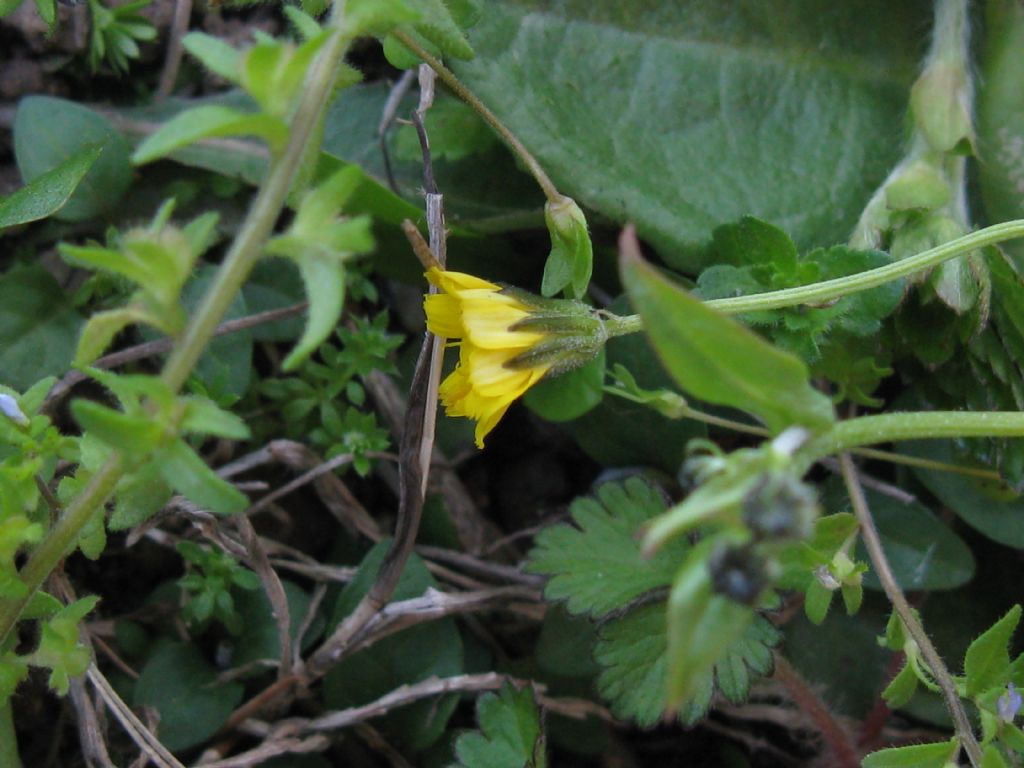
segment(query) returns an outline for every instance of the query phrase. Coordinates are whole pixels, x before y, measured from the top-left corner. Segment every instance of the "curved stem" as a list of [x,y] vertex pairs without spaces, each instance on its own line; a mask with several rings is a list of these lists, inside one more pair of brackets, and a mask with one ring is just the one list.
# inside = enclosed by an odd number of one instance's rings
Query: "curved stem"
[[[945,261],[981,248],[1024,236],[1024,220],[1014,220],[987,227],[910,257],[873,269],[848,276],[797,287],[731,298],[707,300],[707,305],[727,314],[734,314],[784,308],[804,304],[816,304],[832,302],[847,295],[870,289],[934,266]],[[639,332],[644,327],[640,315],[605,317],[605,323],[610,337]]]
[[978,768],[982,762],[982,753],[949,671],[925,632],[920,621],[896,582],[883,550],[880,539],[857,476],[855,467],[848,453],[842,452],[839,456],[843,475],[854,512],[859,522],[863,539],[873,566],[887,596],[904,625],[907,632],[917,645],[940,688],[955,725],[957,734],[973,767]]
[[494,113],[485,105],[439,60],[428,52],[407,34],[399,31],[393,33],[395,37],[434,70],[447,87],[476,112],[508,145],[524,164],[541,188],[549,202],[554,203],[561,201],[562,196],[539,163],[510,129],[506,127]]
[[[322,50],[311,70],[300,102],[290,127],[288,144],[282,154],[275,158],[242,227],[181,339],[176,344],[160,375],[175,392],[182,387],[213,336],[221,319],[257,261],[283,207],[304,153],[333,88],[339,66],[351,41],[344,31],[344,0],[336,0],[331,23],[335,31]],[[68,507],[56,525],[33,551],[19,575],[28,589],[26,597],[19,600],[0,601],[0,644],[7,637],[30,598],[77,540],[82,528],[111,495],[124,470],[121,456],[115,452]]]

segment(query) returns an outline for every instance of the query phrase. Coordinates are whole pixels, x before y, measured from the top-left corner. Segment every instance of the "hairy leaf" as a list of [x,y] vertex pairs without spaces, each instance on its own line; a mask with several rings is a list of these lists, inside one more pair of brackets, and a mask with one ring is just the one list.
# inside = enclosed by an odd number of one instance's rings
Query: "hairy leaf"
[[526,570],[551,576],[544,593],[549,600],[566,600],[570,612],[598,618],[625,605],[642,594],[670,584],[682,555],[690,547],[684,538],[675,540],[649,559],[642,556],[637,535],[644,523],[665,511],[665,499],[656,488],[640,478],[631,478],[623,483],[608,483],[597,489],[596,498],[579,498],[571,505],[571,513],[575,527],[567,525],[553,526],[539,533]]

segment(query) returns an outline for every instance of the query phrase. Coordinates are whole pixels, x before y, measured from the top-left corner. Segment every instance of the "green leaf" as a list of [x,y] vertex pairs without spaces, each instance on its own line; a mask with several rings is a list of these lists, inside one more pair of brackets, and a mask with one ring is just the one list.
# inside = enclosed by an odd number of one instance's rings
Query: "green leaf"
[[627,604],[644,593],[670,585],[682,555],[690,545],[682,538],[676,539],[649,559],[642,556],[637,534],[643,524],[665,511],[665,500],[659,490],[644,480],[634,477],[622,483],[606,483],[597,489],[596,498],[578,498],[570,508],[574,526],[556,525],[539,532],[527,566],[528,571],[551,576],[545,589],[547,600],[566,600],[569,612],[598,618]]
[[207,138],[234,136],[256,136],[265,140],[272,151],[278,151],[287,141],[288,133],[286,124],[278,117],[257,113],[247,113],[227,107],[216,105],[208,105],[194,108],[178,114],[145,139],[136,149],[131,158],[134,164],[141,165],[160,159],[185,146]]
[[103,151],[99,146],[84,146],[61,164],[37,177],[33,181],[6,197],[0,198],[0,229],[36,221],[52,215],[62,208]]
[[632,304],[639,309],[647,335],[669,373],[684,390],[707,402],[734,407],[755,414],[775,433],[794,425],[826,429],[834,419],[830,400],[811,386],[807,369],[802,361],[772,346],[732,319],[715,311],[663,277],[636,254],[623,253],[621,264],[623,279]]
[[[363,650],[349,656],[333,667],[324,679],[323,690],[324,701],[330,708],[343,708],[367,703],[403,685],[420,681],[432,676],[445,677],[464,672],[463,642],[451,617],[415,626],[388,637]],[[448,695],[432,701],[425,700],[397,709],[375,723],[387,737],[410,752],[425,748],[442,736],[458,701],[458,695]],[[340,594],[334,608],[329,626],[333,627],[352,611],[373,583],[390,542],[384,540],[373,547],[363,560],[356,576]],[[392,599],[397,601],[415,598],[437,585],[421,558],[413,553],[406,565]]]
[[178,439],[159,451],[153,458],[167,484],[179,492],[191,501],[219,514],[230,514],[244,510],[249,504],[249,499],[232,485],[218,476],[195,452],[185,441]]
[[[800,257],[788,235],[777,228],[748,216],[736,223],[718,227],[713,234],[716,264],[700,274],[696,293],[704,300],[754,294],[848,276],[888,264],[893,259],[884,252],[855,250],[842,246],[814,250]],[[850,337],[868,337],[878,333],[881,320],[894,311],[904,296],[904,281],[896,280],[876,288],[845,297],[824,307],[803,306],[744,314],[740,318],[751,325],[765,326],[765,332],[774,343],[810,362],[816,362],[834,346],[846,348]]]
[[903,151],[891,130],[904,119],[908,90],[918,70],[925,29],[931,20],[930,5],[863,0],[823,5],[813,0],[744,0],[726,10],[717,2],[630,4],[628,8],[615,0],[567,3],[530,3],[494,0],[473,31],[471,41],[478,54],[472,62],[450,64],[460,78],[527,146],[565,194],[616,222],[635,221],[638,231],[678,268],[692,273],[708,263],[700,248],[716,225],[750,214],[786,227],[801,249],[845,241],[874,189],[882,182]]
[[[891,496],[865,487],[865,496],[882,541],[882,545],[896,580],[901,588],[908,591],[953,589],[969,582],[974,575],[975,567],[974,558],[969,547],[949,526],[941,522],[933,512],[917,501],[904,502]],[[850,510],[848,497],[841,481],[832,481],[825,486],[825,507],[839,511]],[[864,574],[864,586],[880,591],[881,585],[873,569]],[[859,560],[869,561],[862,544],[857,551]]]
[[[665,603],[657,603],[636,608],[624,616],[610,619],[600,627],[593,655],[603,668],[598,680],[598,687],[602,696],[609,700],[613,712],[617,717],[634,720],[642,727],[652,727],[662,718],[665,708],[668,667],[668,644]],[[731,701],[738,702],[747,699],[753,675],[769,675],[773,667],[772,647],[778,644],[782,635],[763,617],[758,616],[726,651],[725,657],[714,666],[714,678],[720,691]],[[709,684],[707,695],[699,692],[680,708],[680,717],[685,722],[692,723],[704,716],[708,707],[712,690]],[[712,678],[710,673],[706,677],[710,684]]]
[[980,768],[1009,768],[1009,765],[999,751],[998,747],[993,744],[989,744],[984,749],[982,760]]
[[[402,29],[410,34],[420,44],[436,55],[450,56],[461,59],[473,58],[474,52],[465,35],[464,28],[472,24],[479,14],[475,0],[463,0],[459,2],[448,0],[407,0],[408,6],[421,22],[403,25]],[[392,36],[388,36],[384,43],[384,52],[391,63],[398,68],[409,68],[419,63],[419,59]]]
[[232,413],[221,408],[211,401],[205,398],[193,397],[185,397],[180,400],[185,406],[183,415],[179,427],[182,432],[217,436],[237,440],[244,440],[249,438],[251,433],[244,420]]
[[199,32],[191,32],[183,38],[182,44],[185,50],[198,60],[213,73],[233,83],[237,83],[240,75],[242,53],[218,37]]
[[163,439],[165,432],[165,426],[144,414],[131,414],[111,409],[91,400],[77,399],[71,405],[72,415],[85,432],[137,460],[141,459],[151,453]]
[[[998,0],[985,4],[985,36],[980,58],[981,73],[978,81],[976,129],[980,155],[993,160],[980,165],[978,171],[982,196],[988,221],[995,222],[1024,218],[1024,192],[1018,183],[1024,171],[1024,157],[1019,148],[1024,139],[1024,115],[1020,108],[1020,94],[1024,88],[1024,70],[1019,55],[1024,43],[1024,9],[1011,0]],[[1024,247],[1019,240],[1001,245],[1020,265]]]
[[530,409],[548,421],[561,422],[578,418],[598,405],[604,397],[605,351],[603,347],[595,359],[578,368],[556,377],[543,379],[527,391],[523,401]]
[[882,696],[888,706],[892,709],[897,709],[906,705],[912,698],[918,687],[918,678],[912,665],[904,662],[902,669],[882,692]]
[[182,750],[200,744],[215,733],[227,720],[233,710],[241,701],[244,691],[242,683],[217,681],[217,672],[203,657],[193,644],[166,642],[157,645],[143,667],[134,688],[133,703],[137,707],[148,706],[155,708],[161,717],[157,734],[163,744],[173,751]]
[[742,635],[756,615],[752,609],[713,591],[706,561],[714,540],[704,540],[688,553],[673,584],[668,603],[668,650],[669,654],[668,705],[675,708],[694,695],[715,666],[724,659],[733,645]]
[[94,609],[99,600],[99,596],[89,596],[62,607],[58,612],[42,624],[39,646],[30,656],[30,663],[35,666],[42,666],[51,669],[49,684],[60,696],[67,695],[71,677],[79,676],[85,672],[91,660],[91,652],[86,646],[80,643],[80,621]]
[[297,262],[305,287],[310,306],[308,319],[302,336],[285,360],[282,367],[287,371],[293,371],[308,358],[333,331],[339,320],[343,306],[346,270],[343,263],[336,258],[309,254],[299,258]]
[[31,183],[61,166],[86,148],[93,150],[98,147],[101,151],[67,202],[54,216],[61,221],[78,222],[99,216],[114,209],[130,184],[132,175],[127,142],[108,119],[99,113],[74,102],[43,96],[30,96],[19,103],[14,122],[14,150],[19,169],[26,183]]
[[964,668],[968,696],[974,697],[995,686],[1005,685],[1010,665],[1009,646],[1021,616],[1022,610],[1020,605],[1015,605],[997,622],[972,642],[965,655]]
[[[233,666],[237,668],[262,660],[280,660],[280,643],[278,633],[278,621],[273,615],[271,603],[263,590],[251,590],[234,593],[235,608],[241,618],[244,630],[238,638],[232,659]],[[311,603],[311,597],[306,591],[291,581],[282,580],[288,606],[290,623],[289,627],[291,639],[294,644],[303,625]],[[315,641],[326,623],[321,613],[317,613],[309,628],[302,637],[302,647],[306,648]],[[247,570],[240,573],[252,573]]]
[[455,742],[455,752],[458,762],[450,768],[544,768],[547,764],[544,733],[532,688],[517,690],[507,684],[498,694],[490,693],[482,695],[477,702],[477,719],[480,731],[461,734]]
[[[1024,498],[1006,493],[1005,489],[983,483],[962,475],[943,471],[914,468],[913,472],[917,479],[947,507],[966,523],[989,538],[1006,546],[1024,548],[1024,526],[1020,525],[1024,509]],[[910,455],[947,463],[974,465],[954,452],[951,441],[931,440],[903,443],[900,448]]]
[[0,277],[0,307],[4,308],[0,316],[0,382],[20,391],[29,387],[45,376],[63,374],[68,370],[73,356],[79,331],[83,321],[52,276],[43,268],[35,265],[11,269]]
[[945,768],[950,762],[954,760],[960,749],[959,740],[953,737],[949,742],[885,749],[869,754],[863,759],[861,764],[862,768]]

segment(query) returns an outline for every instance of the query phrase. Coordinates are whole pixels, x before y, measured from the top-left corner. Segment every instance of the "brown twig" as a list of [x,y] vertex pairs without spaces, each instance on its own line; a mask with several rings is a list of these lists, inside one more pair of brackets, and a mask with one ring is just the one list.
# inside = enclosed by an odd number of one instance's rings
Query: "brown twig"
[[947,707],[953,719],[957,735],[972,765],[977,768],[982,764],[982,753],[949,671],[925,631],[916,613],[907,601],[894,576],[883,549],[879,535],[857,476],[857,471],[849,454],[845,452],[839,455],[843,477],[854,512],[860,525],[861,534],[873,566],[886,595],[903,624],[908,634],[917,645],[943,695]]
[[[391,598],[413,547],[421,518],[434,435],[435,409],[444,341],[427,333],[414,371],[399,453],[400,492],[398,513],[394,538],[371,587],[353,610],[307,662],[305,673],[307,679],[320,677],[348,651],[352,640]],[[445,234],[441,202],[434,186],[428,145],[424,145],[425,186],[427,190],[427,217],[432,249],[440,264],[444,266]],[[421,68],[421,110],[428,108],[432,97],[432,83]],[[432,203],[432,194],[438,199]]]
[[249,519],[244,515],[237,515],[232,518],[249,553],[248,562],[258,576],[264,591],[271,605],[271,615],[276,623],[280,654],[278,673],[278,679],[291,675],[293,669],[293,659],[291,637],[291,618],[287,597],[282,582],[272,567],[267,554]]
[[84,684],[81,678],[73,678],[70,682],[70,698],[77,715],[77,723],[80,744],[86,761],[98,763],[102,768],[117,768],[112,762],[105,743],[94,706],[86,692]]
[[156,92],[154,97],[157,102],[169,97],[175,84],[183,55],[183,38],[187,31],[192,9],[192,0],[175,0],[175,9],[170,28],[168,32],[169,36],[164,63]]

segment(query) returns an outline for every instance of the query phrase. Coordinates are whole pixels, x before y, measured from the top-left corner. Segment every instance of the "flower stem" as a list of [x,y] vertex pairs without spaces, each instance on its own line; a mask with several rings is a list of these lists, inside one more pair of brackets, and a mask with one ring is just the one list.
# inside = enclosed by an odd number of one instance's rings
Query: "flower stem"
[[494,113],[484,104],[439,60],[428,52],[406,33],[395,31],[393,36],[432,68],[447,87],[476,112],[506,143],[524,164],[542,190],[549,202],[558,203],[563,197],[539,163],[510,129],[506,127]]
[[[982,754],[969,720],[949,672],[895,579],[883,550],[880,539],[857,476],[855,467],[848,453],[842,452],[840,456],[842,471],[853,509],[859,523],[863,539],[873,566],[886,594],[908,633],[920,650],[942,692],[947,707],[954,721],[956,731],[972,765],[977,768],[982,764]],[[843,423],[849,423],[860,419],[852,419]]]
[[123,472],[122,458],[116,451],[90,480],[85,489],[70,503],[54,526],[34,550],[19,574],[19,578],[28,588],[24,597],[0,602],[0,644],[12,630],[25,606],[62,557],[73,547],[83,527],[89,522],[112,493]]
[[[339,67],[351,41],[344,29],[344,0],[336,0],[331,23],[335,32],[325,44],[310,72],[299,104],[289,129],[289,141],[282,154],[273,159],[270,169],[237,236],[185,332],[174,348],[161,373],[163,379],[175,392],[182,387],[213,336],[220,321],[256,263],[281,211],[321,114],[331,94]],[[33,551],[19,576],[28,589],[25,598],[0,602],[0,645],[10,633],[28,600],[77,540],[83,527],[111,495],[124,470],[121,456],[115,452],[92,478],[86,487],[67,508],[55,526]]]
[[16,733],[13,720],[12,697],[0,700],[0,768],[23,768],[19,755]]
[[[918,254],[880,267],[852,275],[802,286],[732,298],[707,300],[707,305],[727,314],[734,314],[784,308],[804,304],[828,303],[848,295],[870,289],[934,266],[945,261],[981,248],[1024,236],[1024,220],[1014,220],[994,225],[971,233]],[[643,324],[640,315],[607,317],[605,321],[610,337],[642,331]]]
[[1024,437],[1024,412],[997,412],[923,411],[876,414],[849,419],[836,423],[830,431],[810,441],[799,453],[808,466],[820,458],[868,445],[909,440],[960,437]]

